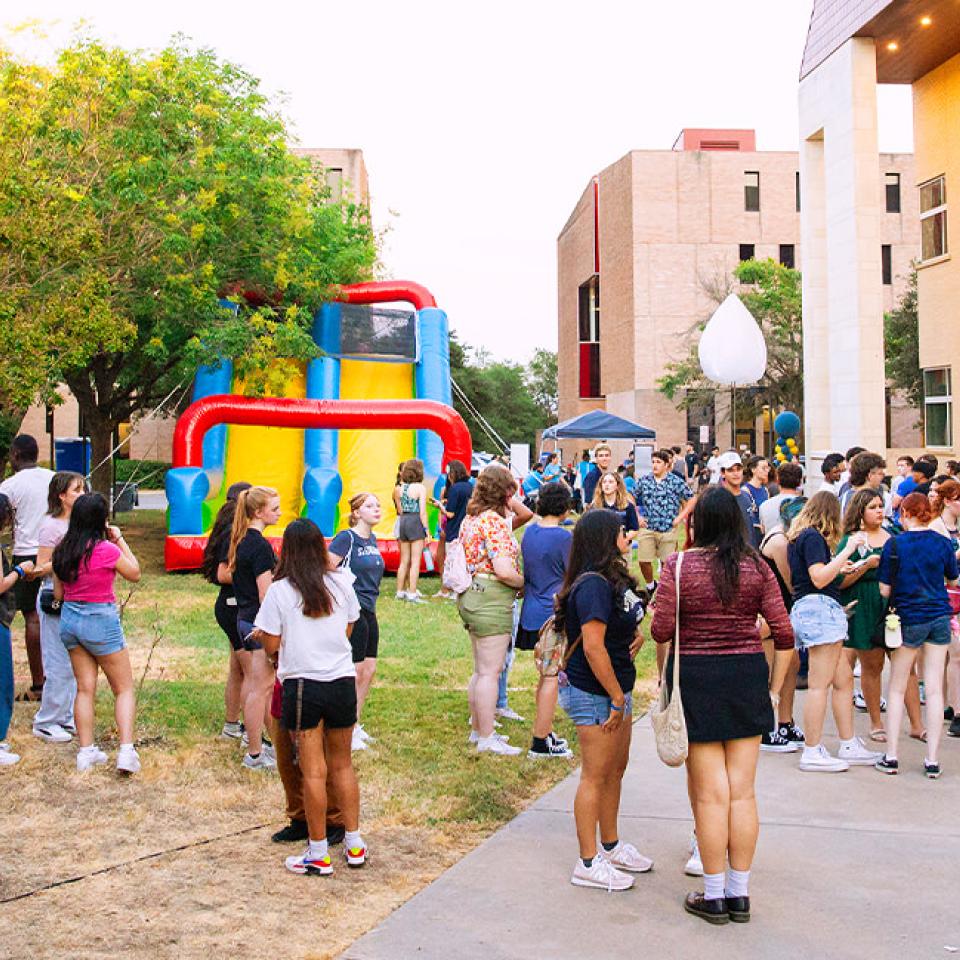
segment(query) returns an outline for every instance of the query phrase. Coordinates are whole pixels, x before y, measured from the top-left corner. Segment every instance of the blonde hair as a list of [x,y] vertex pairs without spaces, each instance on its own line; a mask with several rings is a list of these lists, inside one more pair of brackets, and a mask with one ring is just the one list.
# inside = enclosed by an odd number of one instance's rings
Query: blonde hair
[[348,521],[349,527],[354,527],[359,519],[357,515],[358,512],[368,498],[372,497],[377,500],[379,505],[379,498],[373,492],[361,492],[354,495],[349,501],[350,511]]
[[621,476],[613,471],[607,471],[601,475],[596,485],[593,499],[590,505],[593,508],[605,508],[606,505],[602,488],[602,484],[604,479],[609,476],[615,479],[617,488],[615,498],[615,505],[617,510],[625,510],[631,501],[630,497],[623,480]]
[[800,513],[790,525],[787,537],[790,542],[794,542],[805,529],[814,529],[820,534],[832,550],[840,539],[842,531],[839,499],[831,492],[825,490],[819,492],[807,501]]
[[272,488],[261,486],[253,486],[241,492],[237,498],[237,504],[232,524],[228,559],[227,563],[231,573],[236,571],[236,556],[237,548],[248,532],[251,523],[259,511],[268,505],[271,500],[278,497],[277,491]]

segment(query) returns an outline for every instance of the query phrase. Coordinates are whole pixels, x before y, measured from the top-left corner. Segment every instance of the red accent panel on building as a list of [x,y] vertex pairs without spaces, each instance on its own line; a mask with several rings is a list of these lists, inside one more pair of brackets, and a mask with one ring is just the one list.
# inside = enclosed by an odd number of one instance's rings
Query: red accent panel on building
[[756,139],[755,130],[749,129],[684,128],[674,144],[673,150],[692,151],[712,150],[717,151],[756,152]]

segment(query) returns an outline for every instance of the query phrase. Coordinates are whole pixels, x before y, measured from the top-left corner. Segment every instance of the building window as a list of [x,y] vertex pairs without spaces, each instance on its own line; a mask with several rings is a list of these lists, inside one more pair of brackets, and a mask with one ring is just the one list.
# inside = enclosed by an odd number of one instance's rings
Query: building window
[[796,171],[795,176],[795,203],[796,211],[800,213],[801,207],[800,171]]
[[595,276],[579,287],[578,314],[579,365],[579,397],[584,398],[601,397],[600,386],[600,299],[599,276]]
[[741,263],[755,258],[755,244],[739,244],[739,257]]
[[930,447],[952,447],[952,398],[951,369],[947,367],[927,369],[923,370],[925,444]]
[[885,285],[891,285],[893,281],[892,278],[892,247],[888,243],[881,246],[882,262],[882,283]]
[[327,168],[325,172],[325,178],[327,186],[330,191],[330,199],[335,202],[341,201],[343,192],[343,172],[342,168]]
[[779,247],[779,260],[780,264],[791,269],[795,268],[795,244],[781,244]]
[[760,209],[760,176],[759,172],[753,171],[747,171],[744,175],[745,179],[744,186],[744,199],[745,205],[744,209],[749,212],[758,212]]
[[921,259],[925,261],[945,255],[947,250],[946,219],[947,215],[945,185],[945,178],[941,176],[920,185],[921,251]]
[[900,173],[887,173],[885,177],[885,188],[886,212],[891,213],[901,213]]

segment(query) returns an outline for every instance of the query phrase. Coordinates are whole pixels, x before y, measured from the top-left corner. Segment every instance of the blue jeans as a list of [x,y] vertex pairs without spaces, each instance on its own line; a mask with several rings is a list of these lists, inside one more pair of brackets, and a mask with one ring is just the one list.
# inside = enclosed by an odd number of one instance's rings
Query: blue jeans
[[944,616],[918,624],[902,624],[902,630],[903,646],[913,649],[921,648],[924,643],[947,646],[951,641],[950,621],[952,617]]
[[106,656],[119,652],[125,648],[125,641],[116,605],[112,603],[85,603],[65,601],[61,607],[60,628],[60,638],[63,645],[68,651],[77,646],[81,646],[94,657]]
[[514,659],[516,638],[519,625],[520,607],[519,601],[515,601],[513,605],[513,626],[510,644],[505,659],[504,666],[499,676],[498,683],[498,690],[497,709],[508,709],[508,677]]
[[0,625],[0,741],[5,741],[13,712],[14,698],[14,677],[11,633],[9,627]]
[[33,728],[41,728],[54,724],[72,728],[74,724],[74,702],[77,690],[77,685],[68,651],[60,637],[60,616],[44,613],[37,603],[41,630],[41,647],[45,678],[41,704],[33,719]]
[[[610,697],[589,692],[568,684],[559,688],[559,704],[565,711],[575,726],[586,726],[601,725],[609,718],[613,701]],[[625,694],[624,715],[628,720],[632,718],[632,691]]]

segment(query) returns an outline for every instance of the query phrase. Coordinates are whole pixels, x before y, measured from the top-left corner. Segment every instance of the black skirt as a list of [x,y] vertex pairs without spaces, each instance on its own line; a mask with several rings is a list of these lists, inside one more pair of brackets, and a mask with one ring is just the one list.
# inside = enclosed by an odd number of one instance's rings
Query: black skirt
[[[774,729],[775,721],[769,693],[768,668],[763,653],[750,654],[680,655],[680,687],[689,741],[695,743],[714,742],[759,736]],[[671,653],[666,670],[668,689],[672,691],[673,657]]]

